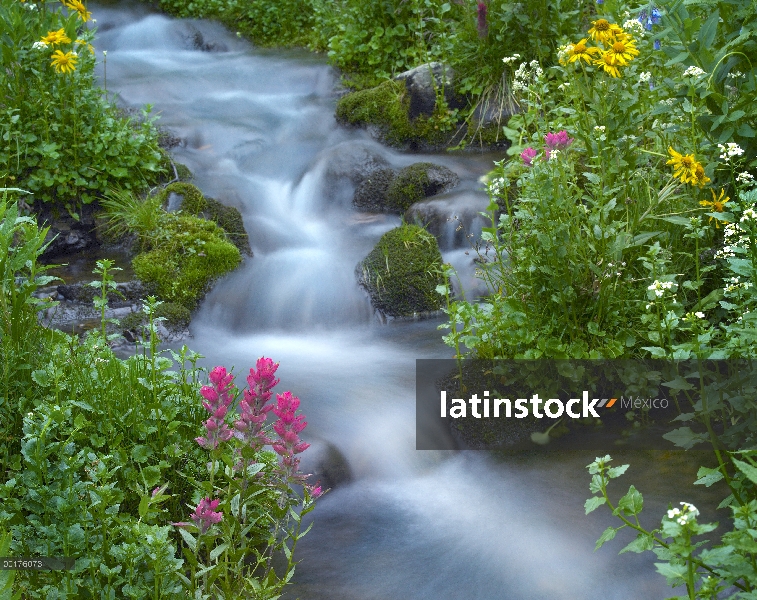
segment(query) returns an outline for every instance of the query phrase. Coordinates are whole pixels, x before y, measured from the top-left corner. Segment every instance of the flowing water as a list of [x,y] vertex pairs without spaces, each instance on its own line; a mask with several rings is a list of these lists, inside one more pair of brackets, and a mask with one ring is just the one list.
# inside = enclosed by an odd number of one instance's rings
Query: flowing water
[[[387,160],[395,168],[426,159],[451,167],[463,182],[439,202],[449,216],[460,215],[469,233],[479,233],[482,221],[474,216],[487,205],[478,180],[500,156],[410,156],[382,148],[363,132],[339,127],[333,117],[337,76],[322,58],[299,52],[260,51],[214,23],[172,20],[139,6],[93,7],[98,23],[97,51],[107,50],[106,80],[108,92],[129,108],[151,103],[162,125],[183,141],[172,154],[191,168],[203,192],[241,210],[255,255],[215,287],[193,320],[191,348],[206,356],[205,366],[225,365],[243,373],[262,354],[280,362],[281,387],[299,395],[309,424],[305,434],[316,455],[329,444],[345,457],[351,478],[323,497],[314,513],[315,527],[296,549],[300,564],[288,597],[319,600],[458,599],[635,599],[664,597],[668,589],[652,565],[654,557],[615,553],[634,536],[623,531],[611,545],[594,554],[594,541],[612,521],[606,514],[582,515],[589,482],[584,467],[594,455],[567,456],[558,461],[521,460],[498,464],[482,453],[419,452],[415,450],[415,359],[451,357],[436,328],[441,320],[379,323],[355,280],[355,266],[398,218],[357,213],[351,206],[350,170],[366,160]],[[649,527],[658,523],[668,500],[682,500],[675,491],[693,480],[673,459],[657,467],[642,456],[628,474],[643,491],[655,484],[648,496]],[[438,233],[445,258],[460,268],[468,293],[475,293],[471,257],[455,221]]]

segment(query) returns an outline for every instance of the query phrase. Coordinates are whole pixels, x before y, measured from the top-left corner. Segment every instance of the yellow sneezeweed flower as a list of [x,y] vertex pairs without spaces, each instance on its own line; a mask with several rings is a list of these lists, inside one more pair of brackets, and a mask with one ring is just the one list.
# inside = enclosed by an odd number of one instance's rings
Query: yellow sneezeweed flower
[[70,51],[64,54],[61,50],[57,50],[52,54],[51,66],[54,66],[56,72],[65,74],[74,72],[78,58],[75,52]]
[[571,63],[583,59],[587,64],[591,64],[592,56],[602,51],[596,47],[587,47],[586,43],[588,38],[584,38],[574,45],[573,45],[571,49],[567,51],[566,56],[567,63]]
[[40,40],[47,45],[53,45],[70,43],[71,42],[70,38],[66,35],[65,30],[62,28],[56,31],[48,31],[48,35],[44,37]]
[[71,10],[76,11],[83,22],[88,22],[91,18],[91,14],[80,0],[61,0],[64,6]]
[[624,36],[624,38],[619,37],[614,39],[606,51],[606,53],[613,65],[623,66],[627,66],[629,62],[639,55],[639,51],[635,46],[635,40],[630,36]]
[[[684,155],[677,152],[671,147],[669,147],[669,152],[672,158],[665,164],[672,165],[674,171],[673,176],[680,179],[682,183],[698,184],[696,172],[697,165],[702,166],[694,159],[694,154]],[[702,168],[702,177],[704,177],[704,172]]]
[[712,180],[705,175],[704,167],[699,162],[695,162],[694,177],[695,181],[692,184],[698,185],[701,189],[706,184]]
[[611,40],[620,36],[626,35],[622,28],[616,24],[610,23],[604,19],[600,19],[592,22],[593,27],[588,30],[592,40],[598,41],[606,45]]
[[614,64],[612,56],[606,51],[602,53],[601,57],[595,60],[594,64],[599,66],[608,74],[615,78],[620,77],[620,72],[616,64]]
[[[698,203],[704,207],[711,209],[711,212],[724,212],[730,199],[729,197],[725,196],[724,189],[721,188],[720,196],[716,196],[714,190],[711,190],[713,201],[703,200]],[[719,228],[719,222],[716,218],[716,228]],[[712,221],[714,217],[710,216],[708,223]]]

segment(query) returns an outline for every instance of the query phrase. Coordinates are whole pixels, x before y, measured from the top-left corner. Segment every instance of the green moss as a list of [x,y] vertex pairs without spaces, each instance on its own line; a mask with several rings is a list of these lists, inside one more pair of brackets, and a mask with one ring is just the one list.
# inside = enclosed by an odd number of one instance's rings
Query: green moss
[[448,136],[427,118],[421,116],[414,120],[409,119],[409,100],[404,81],[388,80],[375,87],[350,93],[342,97],[337,103],[336,112],[337,121],[344,124],[359,126],[374,125],[379,127],[383,140],[390,144],[402,146],[406,145],[415,146],[425,144],[435,145],[446,143]]
[[226,233],[230,241],[238,248],[240,252],[251,255],[251,250],[248,238],[240,211],[236,208],[224,205],[212,198],[206,198],[206,202],[207,206],[203,212],[203,216],[217,223]]
[[167,216],[166,222],[160,239],[150,251],[139,254],[132,262],[133,269],[138,278],[148,285],[153,284],[160,299],[180,304],[189,310],[193,310],[208,289],[213,280],[234,269],[241,260],[239,249],[226,240],[223,230],[213,222],[189,215],[172,213]]
[[386,197],[388,207],[400,213],[404,213],[412,204],[426,197],[430,182],[427,169],[436,167],[433,163],[421,162],[412,165],[401,170],[388,186]]
[[182,211],[194,215],[198,215],[207,208],[207,202],[201,191],[194,184],[183,182],[174,182],[165,187],[159,194],[162,200],[162,204],[166,203],[171,192],[183,196]]
[[419,226],[405,224],[384,234],[375,247],[358,267],[360,283],[364,286],[370,295],[374,307],[389,316],[408,316],[440,309],[442,298],[436,291],[436,287],[444,282],[441,273],[442,259],[436,239],[428,232]]

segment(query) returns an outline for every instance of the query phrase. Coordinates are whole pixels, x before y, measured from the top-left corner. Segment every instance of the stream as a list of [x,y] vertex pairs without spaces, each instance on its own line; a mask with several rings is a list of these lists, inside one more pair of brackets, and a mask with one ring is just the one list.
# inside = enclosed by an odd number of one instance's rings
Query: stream
[[[307,600],[567,600],[654,599],[673,594],[655,570],[655,556],[616,553],[635,536],[625,530],[595,554],[594,543],[608,525],[616,524],[606,509],[584,516],[589,480],[585,467],[596,454],[567,455],[548,461],[524,458],[501,463],[482,452],[415,451],[415,359],[452,357],[437,328],[443,319],[379,322],[355,280],[355,267],[384,233],[401,223],[397,216],[360,214],[350,205],[354,186],[346,175],[362,157],[382,157],[396,169],[425,159],[449,167],[461,177],[461,185],[440,198],[448,216],[462,215],[470,233],[480,232],[483,221],[475,215],[488,204],[479,180],[502,155],[408,155],[382,147],[363,131],[341,128],[333,118],[338,76],[322,58],[304,52],[261,50],[211,22],[169,19],[140,5],[89,6],[97,20],[98,76],[123,107],[151,105],[161,124],[182,141],[172,155],[191,169],[202,192],[242,211],[254,255],[212,289],[192,321],[190,347],[205,356],[203,366],[224,365],[242,375],[263,355],[280,362],[278,392],[289,390],[300,397],[309,424],[302,437],[314,445],[302,457],[306,469],[331,447],[344,457],[350,477],[324,496],[313,513],[314,527],[296,548],[300,563],[286,597]],[[662,457],[639,453],[629,460],[633,466],[614,488],[619,497],[632,482],[645,494],[645,526],[656,527],[669,502],[689,501],[695,469],[673,452]],[[468,294],[476,295],[471,255],[453,220],[439,237],[444,258],[459,269]],[[101,51],[108,51],[105,73]]]

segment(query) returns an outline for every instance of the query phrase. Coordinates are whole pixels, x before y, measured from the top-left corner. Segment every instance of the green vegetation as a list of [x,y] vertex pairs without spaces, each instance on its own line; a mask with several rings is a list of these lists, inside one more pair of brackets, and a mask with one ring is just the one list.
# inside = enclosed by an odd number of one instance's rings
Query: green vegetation
[[[156,326],[160,313],[186,319],[186,308],[163,306],[150,297],[144,307],[147,335],[140,352],[125,361],[115,356],[109,345],[117,336],[106,336],[107,294],[114,289],[111,261],[98,261],[95,304],[103,313],[102,328],[90,332],[83,340],[38,325],[37,311],[50,305],[32,294],[51,280],[37,263],[46,235],[32,218],[20,216],[16,202],[0,201],[0,422],[2,481],[0,485],[0,551],[9,556],[57,556],[75,559],[73,570],[25,570],[0,580],[3,597],[31,599],[58,597],[92,598],[97,597],[181,599],[200,596],[277,598],[291,577],[301,518],[311,510],[322,489],[306,485],[301,493],[292,486],[303,481],[293,455],[303,448],[280,448],[288,463],[284,464],[260,439],[275,432],[263,429],[265,419],[238,439],[231,436],[231,421],[259,416],[233,404],[240,392],[221,366],[209,373],[211,386],[200,387],[206,375],[196,364],[200,356],[186,349],[158,352]],[[250,374],[262,383],[258,392],[271,390],[277,364],[261,358]],[[254,403],[254,391],[245,389],[243,398]],[[213,407],[210,427],[204,402]],[[219,417],[219,397],[228,422]],[[208,441],[216,431],[220,441]],[[216,225],[201,221],[207,229]]]
[[125,117],[103,97],[103,92],[94,86],[93,71],[96,59],[90,43],[95,32],[86,27],[91,15],[82,6],[83,12],[59,6],[3,0],[0,4],[0,50],[4,67],[0,72],[0,104],[3,116],[0,128],[0,185],[21,187],[34,193],[34,199],[77,214],[81,205],[90,203],[114,186],[141,191],[156,183],[160,173],[161,155],[148,107],[139,121]]
[[442,261],[436,239],[423,228],[413,225],[404,224],[384,234],[377,244],[360,265],[360,281],[370,295],[374,308],[389,316],[407,317],[426,312],[438,310],[441,306],[441,300],[435,288],[442,283],[441,270]]

